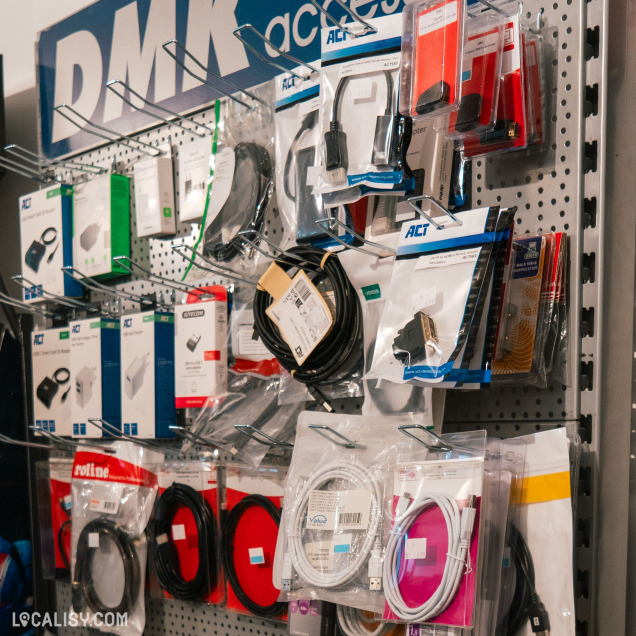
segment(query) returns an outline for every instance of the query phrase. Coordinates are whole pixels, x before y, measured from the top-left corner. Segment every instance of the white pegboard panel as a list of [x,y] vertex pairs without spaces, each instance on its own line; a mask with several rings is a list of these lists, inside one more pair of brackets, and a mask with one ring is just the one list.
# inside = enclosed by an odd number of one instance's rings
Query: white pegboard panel
[[[145,633],[166,636],[225,636],[233,633],[254,636],[284,636],[287,632],[287,624],[279,622],[261,619],[252,616],[240,615],[226,611],[221,607],[165,599],[159,600],[146,596],[145,604],[146,618]],[[71,584],[56,583],[58,617],[71,608]],[[89,636],[99,632],[92,629],[80,627],[58,627],[58,636]]]

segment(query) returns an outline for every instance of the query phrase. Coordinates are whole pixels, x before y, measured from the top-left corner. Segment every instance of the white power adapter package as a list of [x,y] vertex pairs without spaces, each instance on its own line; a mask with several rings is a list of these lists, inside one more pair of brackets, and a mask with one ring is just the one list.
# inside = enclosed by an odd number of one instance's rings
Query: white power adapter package
[[123,434],[144,438],[163,438],[175,437],[169,426],[175,423],[174,391],[174,315],[167,313],[150,311],[126,316],[122,319],[121,378],[121,402]]
[[70,330],[66,327],[33,332],[31,337],[32,353],[33,415],[33,426],[58,435],[71,435],[71,410],[72,386],[70,356]]
[[137,233],[137,237],[148,237],[159,236],[176,233],[176,217],[173,172],[173,163],[171,154],[167,154],[160,156],[147,158],[134,163],[135,216]]
[[211,286],[204,289],[213,298],[175,306],[175,408],[197,408],[205,405],[209,397],[222,395],[227,392],[227,290],[221,286]]
[[179,221],[196,221],[202,218],[205,208],[207,190],[211,180],[210,175],[210,167],[212,142],[210,137],[196,139],[180,147],[179,152],[178,166],[179,216]]
[[90,423],[90,419],[103,420],[118,430],[121,430],[120,373],[120,321],[116,319],[94,318],[70,322],[70,368],[73,369],[74,395],[70,395],[72,432],[72,437],[108,437],[109,435]]

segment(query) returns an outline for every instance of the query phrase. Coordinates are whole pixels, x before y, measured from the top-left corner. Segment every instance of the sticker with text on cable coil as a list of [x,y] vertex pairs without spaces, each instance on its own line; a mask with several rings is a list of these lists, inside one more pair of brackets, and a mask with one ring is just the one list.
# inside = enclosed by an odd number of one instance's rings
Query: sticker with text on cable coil
[[320,293],[311,282],[304,272],[300,271],[292,280],[291,284],[285,293],[268,307],[267,314],[279,329],[283,337],[289,346],[298,364],[302,364],[330,330],[333,322],[332,316],[328,306]]
[[92,491],[89,505],[89,509],[94,512],[110,514],[116,514],[118,510],[120,502],[120,488],[111,483],[94,483],[92,485]]
[[336,530],[364,530],[368,528],[371,504],[371,491],[365,490],[333,491],[315,490],[310,493],[309,500],[306,525],[307,529]]

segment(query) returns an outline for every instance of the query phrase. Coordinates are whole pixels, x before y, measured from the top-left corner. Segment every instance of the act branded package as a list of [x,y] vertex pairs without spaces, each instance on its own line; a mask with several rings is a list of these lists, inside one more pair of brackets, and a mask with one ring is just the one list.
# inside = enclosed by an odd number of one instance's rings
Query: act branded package
[[127,273],[126,269],[111,260],[116,256],[130,256],[130,180],[126,175],[110,174],[75,186],[74,206],[73,255],[73,266],[84,275],[106,277]]
[[174,433],[168,428],[175,422],[174,391],[174,315],[167,313],[150,311],[126,316],[121,321],[121,414],[124,434],[146,438],[159,438],[174,437]]
[[150,237],[176,233],[176,217],[173,174],[173,164],[171,155],[168,154],[156,157],[149,157],[134,164],[135,212],[137,237]]
[[32,332],[32,361],[33,413],[34,425],[38,428],[60,435],[71,435],[71,406],[72,390],[70,355],[70,332],[68,327]]
[[225,393],[227,386],[227,293],[224,287],[214,286],[207,288],[210,299],[175,306],[175,402],[176,408],[202,407],[209,397]]
[[73,379],[74,389],[69,396],[71,404],[72,437],[96,437],[109,436],[90,423],[90,419],[103,420],[116,429],[121,430],[120,371],[120,320],[102,318],[97,320],[89,319],[71,322],[69,326],[71,334],[70,368],[73,369]]
[[73,186],[57,184],[48,188],[19,197],[22,276],[25,284],[29,286],[24,292],[24,300],[28,302],[43,300],[43,289],[52,294],[78,297],[83,295],[81,284],[62,273],[62,267],[73,265]]

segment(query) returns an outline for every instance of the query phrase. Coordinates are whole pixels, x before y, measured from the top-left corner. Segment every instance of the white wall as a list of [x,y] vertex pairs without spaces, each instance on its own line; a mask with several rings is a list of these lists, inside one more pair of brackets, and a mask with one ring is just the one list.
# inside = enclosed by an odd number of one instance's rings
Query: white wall
[[36,85],[35,62],[35,44],[38,32],[65,18],[88,5],[92,4],[95,0],[0,0],[0,53],[4,58],[4,91],[7,96],[32,88]]

